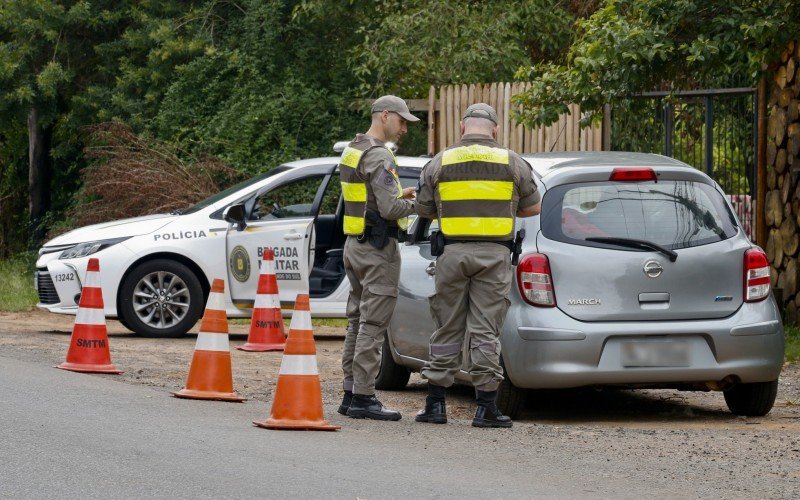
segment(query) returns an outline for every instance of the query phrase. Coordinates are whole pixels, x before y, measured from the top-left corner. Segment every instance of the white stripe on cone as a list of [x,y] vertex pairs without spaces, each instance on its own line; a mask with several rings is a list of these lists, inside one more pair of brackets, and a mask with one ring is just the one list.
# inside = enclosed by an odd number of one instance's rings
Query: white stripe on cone
[[214,333],[200,332],[198,335],[195,350],[212,351],[229,351],[229,342],[227,334],[219,333]]
[[312,325],[310,313],[309,311],[305,311],[295,310],[292,315],[292,317],[290,325],[290,329],[299,330],[312,330]]
[[210,292],[207,304],[206,309],[219,310],[225,311],[224,298],[222,293],[216,292]]
[[274,262],[272,259],[266,260],[267,259],[263,260],[262,261],[261,270],[260,274],[275,274],[275,269]]
[[254,309],[271,309],[280,308],[280,301],[278,296],[274,294],[258,294],[255,299],[254,304]]
[[105,317],[104,310],[99,308],[94,308],[80,307],[77,312],[75,324],[90,325],[105,325]]
[[86,275],[85,275],[83,287],[89,287],[100,288],[101,286],[100,277],[100,273],[95,271],[87,271]]
[[282,359],[279,375],[318,375],[317,361],[315,355],[284,355]]

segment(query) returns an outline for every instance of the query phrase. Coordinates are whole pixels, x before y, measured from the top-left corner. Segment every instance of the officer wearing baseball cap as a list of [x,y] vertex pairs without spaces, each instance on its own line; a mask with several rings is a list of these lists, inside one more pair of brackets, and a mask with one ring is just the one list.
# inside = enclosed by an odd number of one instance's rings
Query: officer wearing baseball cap
[[397,172],[395,154],[384,144],[389,141],[396,141],[407,132],[407,122],[418,121],[401,98],[387,94],[373,102],[371,126],[365,134],[358,134],[342,153],[339,168],[345,208],[342,228],[347,236],[344,248],[344,267],[351,286],[347,307],[348,324],[342,358],[344,396],[338,412],[354,418],[367,418],[379,420],[399,420],[402,416],[399,412],[386,409],[375,396],[375,381],[380,365],[380,351],[386,328],[395,308],[400,268],[398,240],[403,238],[408,225],[407,216],[414,212],[415,187],[402,189]]
[[508,296],[512,280],[512,252],[517,252],[520,241],[514,242],[515,217],[528,217],[540,213],[540,197],[532,176],[532,169],[520,156],[496,143],[498,115],[490,105],[479,103],[468,107],[461,122],[462,140],[435,156],[422,170],[416,210],[420,217],[439,219],[439,233],[433,235],[431,249],[436,256],[435,295],[429,298],[431,311],[437,327],[430,340],[429,359],[420,373],[429,382],[425,407],[416,416],[417,422],[446,423],[445,389],[453,384],[455,375],[461,366],[462,345],[468,336],[470,374],[476,391],[477,409],[472,425],[478,427],[512,427],[512,419],[501,414],[496,404],[497,389],[503,377],[500,361],[500,335],[509,304]]

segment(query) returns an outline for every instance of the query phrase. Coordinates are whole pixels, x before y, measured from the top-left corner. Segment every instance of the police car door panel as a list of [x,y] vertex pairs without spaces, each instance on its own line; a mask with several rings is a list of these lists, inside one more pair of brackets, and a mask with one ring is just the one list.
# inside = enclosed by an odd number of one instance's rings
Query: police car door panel
[[313,237],[313,225],[322,185],[331,166],[322,166],[322,170],[299,176],[277,186],[266,188],[244,203],[247,214],[246,226],[242,231],[234,225],[229,226],[226,249],[227,263],[232,302],[239,308],[251,308],[256,294],[259,270],[265,248],[273,249],[276,275],[281,303],[288,305],[293,304],[298,293],[308,293],[308,281]]
[[228,278],[232,300],[235,306],[241,309],[252,309],[256,293],[259,273],[265,249],[272,248],[281,304],[292,305],[298,293],[308,293],[309,251],[313,228],[313,218],[308,218],[250,222],[244,230],[240,231],[233,225],[228,229],[226,249]]

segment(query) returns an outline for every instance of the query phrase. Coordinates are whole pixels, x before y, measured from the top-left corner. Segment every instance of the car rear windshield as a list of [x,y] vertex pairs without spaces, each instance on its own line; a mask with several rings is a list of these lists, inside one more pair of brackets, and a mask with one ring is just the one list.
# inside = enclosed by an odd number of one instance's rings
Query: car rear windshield
[[670,249],[677,249],[704,245],[729,238],[737,233],[736,223],[721,194],[710,185],[698,182],[684,181],[660,181],[631,183],[611,182],[599,182],[561,185],[547,191],[543,199],[542,216],[542,231],[544,236],[550,239],[588,246],[609,247],[608,243],[587,241],[587,238],[620,238],[645,240]]

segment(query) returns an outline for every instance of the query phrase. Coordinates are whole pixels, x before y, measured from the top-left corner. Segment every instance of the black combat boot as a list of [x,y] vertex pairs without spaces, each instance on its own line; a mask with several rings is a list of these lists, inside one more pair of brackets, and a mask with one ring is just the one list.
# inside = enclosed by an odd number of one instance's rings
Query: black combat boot
[[342,415],[347,415],[347,411],[350,406],[352,401],[353,395],[352,391],[345,390],[342,402],[338,409],[338,413]]
[[364,418],[378,420],[393,421],[397,421],[401,419],[401,414],[396,411],[385,409],[380,401],[374,395],[366,396],[368,395],[353,394],[350,405],[345,414],[352,418]]
[[502,414],[496,405],[496,399],[497,391],[484,391],[476,390],[476,399],[478,407],[474,418],[472,422],[472,426],[486,428],[510,428],[513,424],[510,418]]
[[447,422],[445,398],[446,396],[446,391],[445,387],[435,385],[429,382],[428,387],[428,395],[426,398],[425,408],[417,413],[414,421],[421,422],[443,424]]

